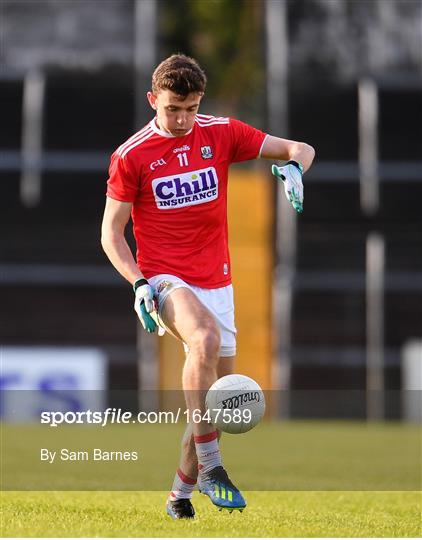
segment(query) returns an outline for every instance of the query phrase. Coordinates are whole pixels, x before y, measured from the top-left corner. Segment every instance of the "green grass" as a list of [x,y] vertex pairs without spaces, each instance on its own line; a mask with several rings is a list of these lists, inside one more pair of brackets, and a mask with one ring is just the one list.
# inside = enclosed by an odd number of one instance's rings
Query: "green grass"
[[[245,435],[224,435],[221,445],[225,464],[232,476],[243,490],[267,491],[419,491],[421,487],[421,432],[419,427],[396,422],[375,424],[360,422],[314,422],[296,421],[284,423],[263,423]],[[79,426],[62,426],[58,428],[36,425],[2,425],[1,456],[2,488],[6,490],[56,491],[75,490],[162,491],[168,488],[178,462],[183,425],[113,425],[106,428]],[[90,451],[94,448],[138,451],[140,460],[124,462],[96,462],[92,461],[64,462],[57,460],[52,464],[40,461],[40,447],[58,451],[62,448]]]
[[244,513],[219,513],[206,497],[199,495],[193,496],[198,518],[188,522],[174,522],[163,513],[166,492],[8,492],[2,494],[2,537],[189,537],[418,537],[422,534],[421,523],[421,494],[417,492],[247,492],[248,506]]
[[[70,426],[54,429],[43,426],[3,425],[1,432],[1,507],[2,512],[1,533],[3,537],[351,537],[418,537],[422,536],[421,517],[421,446],[420,427],[396,422],[375,424],[356,422],[303,422],[263,423],[246,435],[224,436],[222,442],[223,459],[230,475],[246,496],[249,505],[244,513],[220,513],[204,495],[193,496],[198,518],[191,522],[173,522],[164,512],[165,501],[177,464],[182,426],[111,426],[106,429]],[[86,461],[48,464],[40,462],[40,447],[55,450],[65,447],[75,450],[98,448],[110,450],[139,450],[140,461],[120,463]]]

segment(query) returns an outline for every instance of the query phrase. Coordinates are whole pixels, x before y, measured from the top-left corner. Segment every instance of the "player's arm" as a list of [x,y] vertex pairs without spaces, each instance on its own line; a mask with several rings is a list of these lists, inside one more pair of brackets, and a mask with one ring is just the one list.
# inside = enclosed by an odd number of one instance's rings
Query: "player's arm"
[[261,157],[268,159],[275,159],[289,161],[293,160],[301,164],[303,168],[303,172],[306,172],[310,167],[313,161],[315,154],[314,148],[306,143],[290,140],[268,135],[265,140],[261,152]]
[[272,172],[279,180],[283,181],[286,196],[298,212],[303,212],[303,191],[302,176],[310,167],[313,161],[315,154],[313,147],[305,143],[276,137],[268,135],[265,140],[261,152],[261,157],[269,159],[278,159],[288,161],[285,165],[281,167],[275,164],[272,165]]
[[133,285],[135,281],[143,277],[143,276],[136,263],[125,237],[125,229],[131,215],[132,203],[120,201],[107,197],[105,209],[102,223],[101,236],[101,244],[106,254],[117,271]]
[[144,328],[149,332],[154,332],[156,324],[150,315],[155,308],[152,288],[142,274],[137,265],[125,237],[125,229],[131,214],[132,203],[120,201],[107,197],[105,209],[102,223],[101,236],[101,243],[104,250],[109,259],[118,272],[132,284],[135,294],[135,301],[134,308]]

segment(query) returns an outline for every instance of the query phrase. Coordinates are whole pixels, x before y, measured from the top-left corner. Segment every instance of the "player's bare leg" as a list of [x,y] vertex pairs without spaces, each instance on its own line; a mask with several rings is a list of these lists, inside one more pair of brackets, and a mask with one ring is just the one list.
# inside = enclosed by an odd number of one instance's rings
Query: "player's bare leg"
[[[197,481],[198,471],[198,462],[191,422],[187,427],[183,436],[181,446],[181,456],[178,469],[175,476],[172,490],[177,492],[184,497],[191,497]],[[234,373],[235,356],[230,357],[224,357],[220,358],[217,368],[217,378]],[[219,441],[222,433],[217,429]],[[186,503],[188,512],[192,511]]]
[[[189,349],[184,366],[182,380],[187,408],[192,416],[193,411],[200,411],[200,418],[205,412],[205,396],[208,389],[217,378],[217,369],[220,346],[220,333],[216,321],[207,308],[203,305],[192,291],[187,288],[180,288],[175,290],[167,297],[161,314],[161,318],[168,329],[174,336],[186,343]],[[196,481],[197,471],[191,476],[180,466],[175,477],[173,488],[167,503],[167,513],[175,519],[194,517],[194,510],[190,501],[191,494]],[[192,422],[192,428],[193,436],[210,439],[208,445],[213,447],[213,451],[208,453],[207,467],[213,463],[211,459],[217,464],[222,464],[214,427],[207,422],[202,420],[198,422]],[[202,447],[207,442],[200,439]]]
[[[167,299],[160,317],[172,334],[182,340],[189,348],[184,367],[182,380],[187,407],[191,414],[195,410],[205,413],[205,397],[208,390],[218,377],[218,371],[220,343],[219,329],[213,315],[199,300],[193,292],[186,288],[181,288],[173,291]],[[238,489],[231,481],[222,465],[221,456],[218,443],[218,434],[214,426],[207,421],[191,422],[191,436],[188,430],[183,442],[184,450],[189,457],[190,447],[190,438],[193,434],[195,451],[198,463],[200,491],[209,496],[211,500],[219,509],[226,508],[230,511],[234,509],[244,510],[246,503]],[[188,457],[187,463],[192,476],[188,476],[180,466],[176,474],[174,486],[178,486],[177,493],[171,492],[167,509],[168,513],[172,515],[171,506],[177,504],[177,495],[191,494],[196,477],[192,467],[195,461]],[[232,364],[229,369],[233,369]]]
[[[215,319],[208,309],[203,305],[192,291],[185,287],[174,290],[166,299],[161,316],[167,328],[187,345],[189,349],[183,369],[182,381],[187,407],[191,412],[196,409],[205,412],[205,396],[208,389],[217,379],[217,370],[219,358],[220,342],[220,332]],[[193,424],[193,435],[204,435],[213,431],[214,427],[204,420]]]

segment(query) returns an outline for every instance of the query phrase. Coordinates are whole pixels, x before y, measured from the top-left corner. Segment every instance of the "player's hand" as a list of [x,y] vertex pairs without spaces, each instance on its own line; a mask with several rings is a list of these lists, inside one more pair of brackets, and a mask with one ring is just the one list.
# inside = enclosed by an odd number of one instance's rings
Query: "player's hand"
[[274,164],[272,166],[272,173],[277,178],[283,181],[286,197],[292,204],[295,209],[299,213],[303,211],[303,201],[304,197],[303,192],[303,185],[302,181],[303,167],[297,162],[292,160],[287,162],[284,166],[280,167]]
[[134,309],[143,327],[147,332],[151,333],[155,332],[157,325],[151,315],[155,312],[156,308],[153,288],[151,286],[146,279],[142,278],[136,281],[133,286],[135,297]]

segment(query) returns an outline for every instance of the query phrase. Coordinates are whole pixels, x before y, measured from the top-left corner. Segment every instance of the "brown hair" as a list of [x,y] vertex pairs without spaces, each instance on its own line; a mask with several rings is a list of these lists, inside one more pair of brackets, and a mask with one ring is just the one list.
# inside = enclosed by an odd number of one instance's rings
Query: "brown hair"
[[163,61],[157,66],[152,76],[152,91],[155,95],[161,90],[170,90],[178,95],[186,97],[189,93],[193,92],[204,93],[207,80],[204,72],[199,65],[196,60],[185,55],[181,54],[174,54]]

